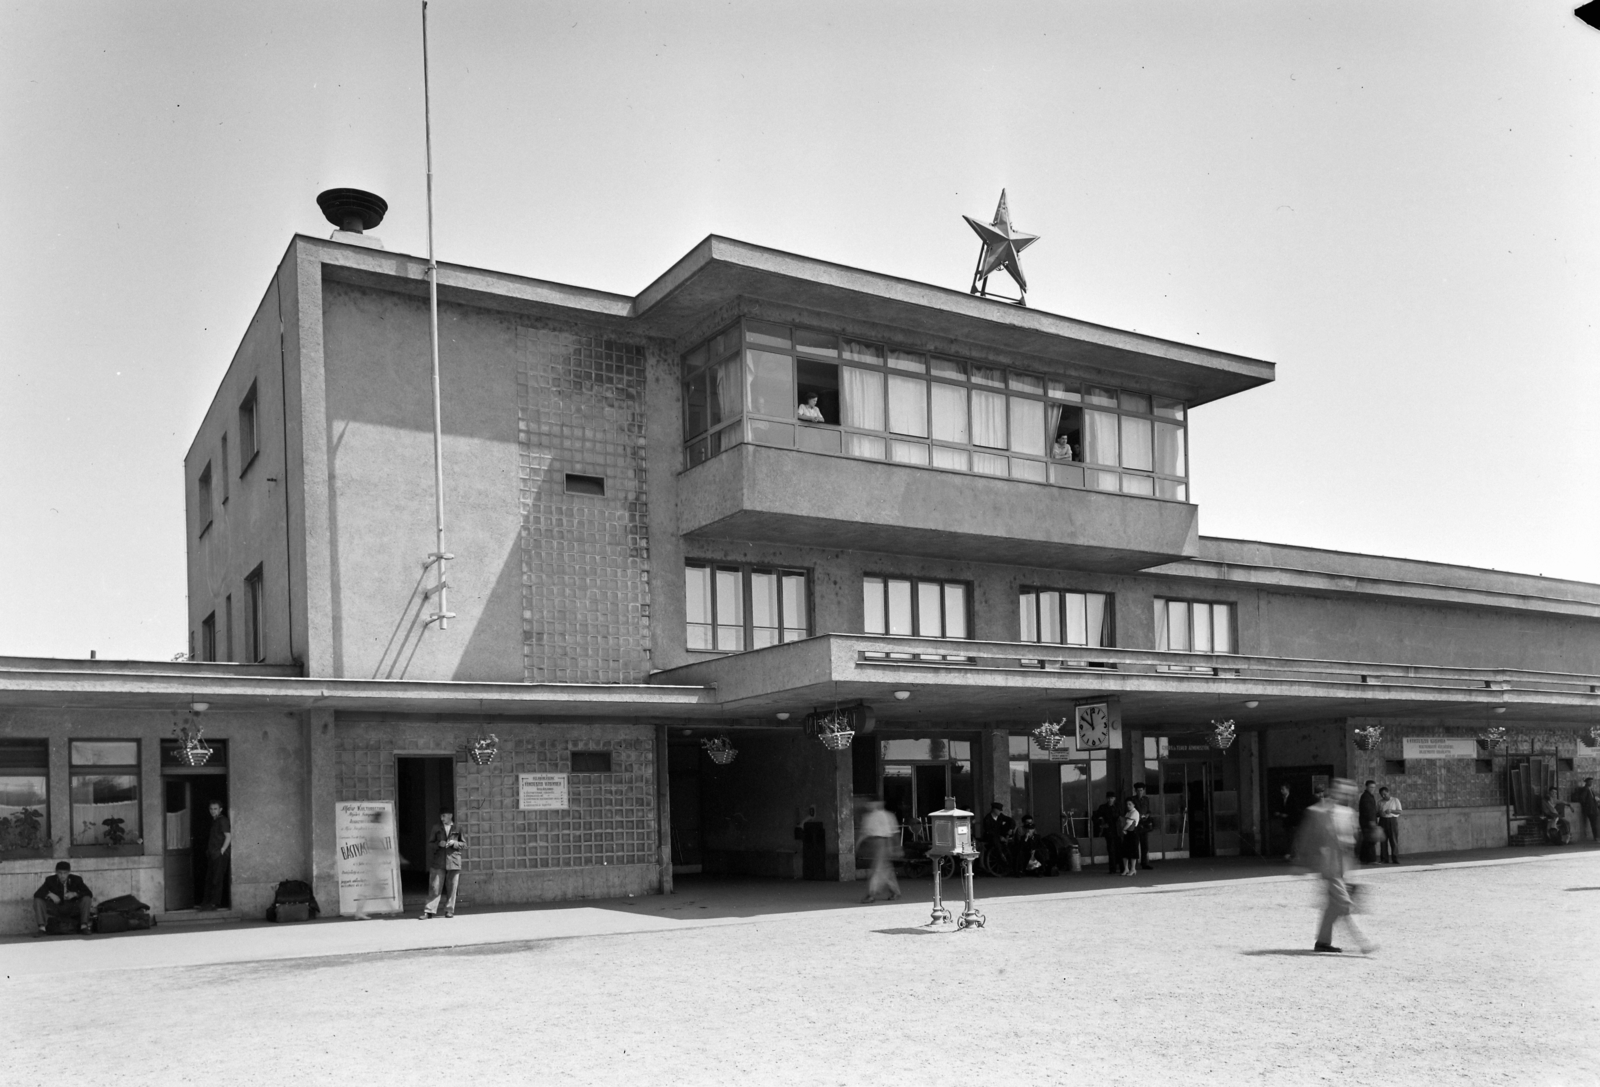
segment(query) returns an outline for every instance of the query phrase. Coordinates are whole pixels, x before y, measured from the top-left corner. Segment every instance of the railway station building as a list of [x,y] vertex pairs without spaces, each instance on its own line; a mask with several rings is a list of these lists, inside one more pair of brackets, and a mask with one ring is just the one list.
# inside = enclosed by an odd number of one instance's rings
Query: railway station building
[[[26,896],[58,858],[69,858],[100,895],[129,892],[170,911],[193,904],[195,852],[216,799],[234,825],[233,909],[259,916],[279,879],[309,879],[325,908],[336,903],[333,813],[338,801],[394,801],[407,879],[421,878],[424,832],[442,806],[454,809],[469,838],[464,905],[665,892],[688,874],[853,880],[856,805],[876,797],[914,824],[951,797],[976,812],[998,801],[1093,854],[1087,813],[1142,781],[1152,797],[1152,852],[1166,858],[1283,852],[1271,805],[1282,784],[1304,803],[1319,778],[1377,778],[1403,799],[1403,848],[1412,853],[1503,845],[1520,838],[1547,786],[1566,795],[1600,767],[1600,585],[1203,534],[1187,426],[1196,411],[1272,382],[1275,365],[712,236],[633,297],[447,264],[438,273],[449,620],[437,623],[433,416],[426,261],[343,233],[292,238],[185,459],[190,660],[173,663],[0,659],[0,902],[0,927],[26,926]],[[518,782],[527,774],[566,775],[567,808],[525,810]],[[174,758],[174,735],[201,722],[219,754],[199,769]],[[498,758],[473,762],[471,744],[493,735]],[[829,721],[853,732],[849,746],[821,742]],[[1034,738],[1045,722],[1063,725],[1056,747]]]

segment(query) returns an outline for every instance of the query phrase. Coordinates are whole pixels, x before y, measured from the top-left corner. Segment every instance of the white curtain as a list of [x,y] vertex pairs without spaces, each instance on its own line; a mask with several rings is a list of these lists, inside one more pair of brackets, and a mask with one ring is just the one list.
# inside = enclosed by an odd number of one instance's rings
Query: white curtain
[[849,427],[880,431],[884,430],[885,402],[884,379],[881,373],[850,367],[843,367],[842,412],[844,425]]
[[1093,464],[1117,465],[1118,461],[1118,418],[1116,414],[1086,410],[1083,460]]
[[[971,395],[972,434],[975,445],[999,449],[1006,449],[1007,398],[1002,395],[974,389]],[[1116,416],[1112,416],[1114,426]]]

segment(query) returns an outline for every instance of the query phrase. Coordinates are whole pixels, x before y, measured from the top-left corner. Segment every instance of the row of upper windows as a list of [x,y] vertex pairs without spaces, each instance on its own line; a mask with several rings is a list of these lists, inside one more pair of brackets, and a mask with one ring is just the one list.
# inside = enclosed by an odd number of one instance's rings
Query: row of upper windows
[[191,633],[190,659],[207,662],[224,661],[230,662],[259,663],[265,661],[264,628],[264,578],[263,565],[259,564],[243,580],[243,624],[240,633],[243,639],[243,657],[235,657],[235,610],[233,593],[224,596],[220,625],[217,611],[212,611],[201,622],[197,637]]
[[[229,500],[231,478],[229,433],[225,429],[220,438],[218,470],[214,477],[212,460],[206,461],[197,478],[196,514],[197,536],[205,535],[213,521],[217,498],[216,491],[220,485],[220,501],[224,506]],[[258,411],[257,385],[253,381],[238,408],[238,442],[239,478],[244,478],[259,454]]]
[[[811,635],[810,575],[807,570],[694,561],[686,563],[686,646],[692,650],[741,651],[802,639]],[[963,640],[974,639],[971,582],[869,574],[862,578],[863,630],[866,634]],[[1113,597],[1109,594],[1056,588],[1024,587],[1019,593],[1015,641],[1106,648],[1115,646]],[[1157,650],[1233,654],[1236,645],[1234,604],[1158,597],[1154,600]]]
[[1187,498],[1186,408],[1182,401],[900,349],[801,328],[743,320],[684,356],[684,428],[687,468],[743,442],[892,461],[905,464],[1183,500]]

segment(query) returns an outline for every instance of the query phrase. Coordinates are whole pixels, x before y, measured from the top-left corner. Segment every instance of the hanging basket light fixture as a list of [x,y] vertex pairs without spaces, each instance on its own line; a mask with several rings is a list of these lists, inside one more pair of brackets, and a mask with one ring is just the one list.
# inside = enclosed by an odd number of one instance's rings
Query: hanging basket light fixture
[[738,753],[727,734],[722,734],[714,738],[702,741],[702,747],[714,763],[720,766],[725,766],[734,761]]
[[1600,725],[1595,725],[1580,734],[1580,739],[1585,746],[1591,748],[1600,747]]
[[812,719],[820,741],[829,751],[842,751],[850,748],[854,737],[854,714],[849,710],[841,710],[837,707],[825,714],[813,713]]
[[213,754],[213,749],[203,738],[203,727],[196,718],[192,731],[188,726],[175,726],[175,733],[178,737],[177,757],[184,765],[192,767],[204,766]]
[[1070,737],[1062,733],[1069,723],[1067,717],[1059,721],[1046,721],[1032,730],[1033,741],[1042,751],[1051,752],[1067,748],[1070,742]]
[[1354,741],[1357,748],[1364,752],[1369,752],[1375,749],[1381,740],[1383,730],[1383,726],[1374,724],[1363,728],[1354,729]]
[[1503,726],[1492,726],[1486,728],[1478,734],[1477,740],[1480,746],[1486,751],[1492,753],[1504,746],[1506,739],[1507,729]]
[[1225,721],[1212,720],[1211,725],[1211,732],[1206,735],[1206,741],[1208,745],[1220,751],[1225,750],[1235,741],[1236,727],[1234,720],[1230,719]]
[[493,763],[498,755],[498,738],[495,734],[489,733],[480,736],[472,741],[469,746],[469,755],[477,765],[487,765]]

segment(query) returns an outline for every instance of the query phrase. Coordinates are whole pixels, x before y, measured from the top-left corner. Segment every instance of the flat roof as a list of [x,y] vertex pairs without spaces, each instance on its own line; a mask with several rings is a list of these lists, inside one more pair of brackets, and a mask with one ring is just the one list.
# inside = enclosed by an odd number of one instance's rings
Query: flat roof
[[[1275,375],[1275,363],[1113,328],[932,285],[710,235],[634,297],[443,262],[438,277],[442,300],[535,313],[578,310],[590,319],[621,324],[651,335],[679,341],[719,308],[743,297],[871,325],[903,329],[947,344],[951,353],[975,349],[1036,362],[1045,368],[1137,377],[1194,406],[1271,382]],[[334,280],[417,294],[425,292],[426,262],[420,257],[297,234],[296,243],[316,250]]]

